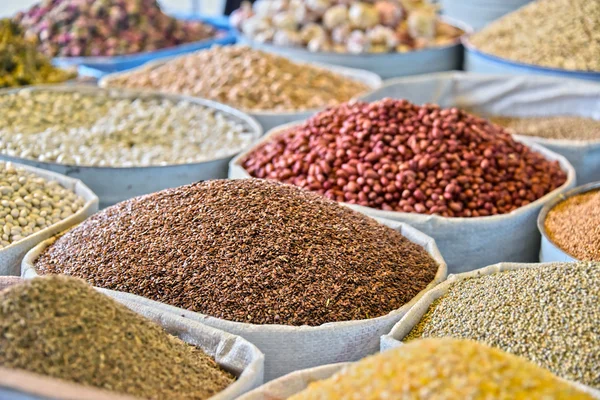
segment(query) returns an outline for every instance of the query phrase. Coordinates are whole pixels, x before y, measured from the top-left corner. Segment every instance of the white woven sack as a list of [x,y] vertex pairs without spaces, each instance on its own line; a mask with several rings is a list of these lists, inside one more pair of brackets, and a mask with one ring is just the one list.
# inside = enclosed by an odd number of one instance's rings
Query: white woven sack
[[[264,355],[252,344],[242,338],[169,312],[155,308],[150,304],[144,304],[121,297],[115,297],[115,299],[133,311],[160,325],[169,333],[180,338],[187,343],[192,344],[200,348],[213,358],[222,367],[237,377],[236,381],[221,392],[209,399],[213,400],[232,400],[253,389],[260,386],[263,382],[264,362]],[[17,389],[26,393],[38,394],[42,398],[55,397],[58,393],[49,393],[42,388],[31,385],[25,385]],[[0,287],[4,278],[0,276]],[[0,388],[2,382],[0,378]]]
[[[319,111],[319,109],[314,109],[310,110],[287,111],[265,110],[241,110],[250,115],[258,121],[265,131],[284,124],[305,119]],[[375,73],[364,70],[320,63],[306,63],[295,61],[296,63],[308,65],[312,67],[317,66],[366,85],[370,89],[369,92],[382,86],[383,82],[381,78]],[[151,71],[171,60],[175,58],[163,59],[148,63],[136,68],[122,72],[118,72],[106,75],[98,83],[100,87],[106,88],[110,88],[113,80],[141,71]],[[183,55],[177,57],[185,57],[190,55]],[[299,86],[304,83],[298,82]]]
[[[410,302],[386,315],[377,318],[353,321],[334,322],[316,326],[259,325],[228,321],[185,310],[143,298],[132,294],[99,289],[119,300],[135,302],[148,305],[155,309],[172,312],[242,337],[257,346],[265,355],[265,381],[271,380],[296,370],[327,364],[348,361],[354,361],[379,350],[379,338],[393,327],[423,293],[445,279],[447,274],[446,264],[432,238],[403,223],[375,218],[380,222],[396,230],[408,239],[426,249],[439,265],[435,278],[431,283]],[[22,277],[30,278],[37,275],[33,265],[35,261],[45,248],[51,244],[54,239],[49,239],[30,251],[25,257],[22,264]]]
[[[404,345],[402,341],[422,319],[429,309],[432,303],[447,293],[453,283],[464,279],[494,274],[498,272],[522,269],[542,265],[549,265],[553,263],[534,264],[518,263],[499,263],[484,268],[456,275],[449,275],[448,279],[426,293],[417,302],[402,318],[392,329],[389,333],[381,337],[380,347],[380,351],[384,351]],[[578,383],[569,381],[579,388],[599,398],[600,398],[600,391]]]
[[258,388],[251,391],[239,398],[238,400],[284,400],[294,395],[299,393],[308,387],[311,383],[329,378],[336,373],[352,363],[336,363],[292,372],[277,379],[271,381]]
[[[366,101],[375,101],[386,97],[403,98],[418,104],[427,103],[435,103],[445,107],[467,108],[485,114],[525,117],[561,115],[573,115],[600,120],[600,83],[555,77],[541,76],[488,75],[460,72],[443,73],[396,79],[386,81],[383,87],[359,99]],[[600,180],[600,140],[566,140],[514,135],[518,138],[526,138],[564,156],[575,168],[579,185]]]
[[[449,218],[433,215],[378,210],[373,208],[341,203],[355,210],[372,217],[405,222],[434,238],[448,265],[449,273],[464,272],[502,261],[521,262],[538,262],[541,237],[537,227],[537,217],[543,205],[559,194],[567,191],[575,186],[575,171],[565,158],[527,139],[516,138],[549,160],[558,160],[562,168],[568,175],[567,181],[559,188],[537,200],[508,214],[487,217],[467,218]],[[229,178],[233,179],[252,178],[241,165],[241,161],[257,147],[291,127],[299,125],[299,123],[291,123],[270,131],[251,148],[232,159],[229,165]]]
[[81,181],[67,176],[17,163],[11,163],[17,167],[26,170],[48,180],[56,181],[66,188],[73,191],[85,200],[84,207],[71,216],[53,225],[8,246],[0,250],[0,276],[5,275],[13,275],[18,276],[20,272],[20,266],[24,255],[31,249],[41,242],[81,222],[93,214],[98,210],[98,197]]

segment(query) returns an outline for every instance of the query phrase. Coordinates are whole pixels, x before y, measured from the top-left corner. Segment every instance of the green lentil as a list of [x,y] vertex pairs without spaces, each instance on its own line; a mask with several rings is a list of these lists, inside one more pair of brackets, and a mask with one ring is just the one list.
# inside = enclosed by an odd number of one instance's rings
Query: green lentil
[[409,341],[416,338],[439,337],[451,337],[477,340],[506,351],[524,357],[564,378],[600,388],[600,312],[600,263],[557,263],[540,265],[463,280],[453,283],[446,294],[431,306],[427,313],[404,340]]

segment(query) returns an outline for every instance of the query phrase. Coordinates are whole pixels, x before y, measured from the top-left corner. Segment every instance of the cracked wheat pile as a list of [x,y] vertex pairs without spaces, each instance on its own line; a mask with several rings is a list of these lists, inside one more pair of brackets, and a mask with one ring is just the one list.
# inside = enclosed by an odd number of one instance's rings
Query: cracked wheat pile
[[136,294],[154,300],[227,320],[260,324],[317,325],[329,322],[364,319],[382,316],[406,304],[434,279],[438,266],[423,248],[411,242],[399,233],[367,217],[320,196],[289,185],[256,179],[207,181],[167,190],[125,201],[98,213],[60,238],[42,254],[35,264],[41,274],[62,273],[83,278],[95,286]]
[[436,400],[461,399],[479,400],[502,399],[515,399],[592,400],[593,397],[577,390],[565,382],[560,380],[549,372],[521,358],[473,341],[449,339],[420,340],[364,359],[345,368],[330,378],[310,384],[308,388],[288,400],[324,399],[351,400],[359,399],[364,400],[398,399],[415,400],[419,399]]
[[135,313],[123,305],[98,292],[81,280],[63,276],[50,276],[33,279],[0,291],[0,366],[19,369],[72,382],[148,399],[177,399],[197,400],[210,398],[234,382],[234,377],[221,369],[216,362],[201,350],[167,333],[158,325]]
[[600,302],[600,263],[558,263],[502,272],[452,283],[447,293],[433,303],[429,310],[405,340],[429,337],[452,337],[477,340],[525,358],[564,378],[594,387],[600,388]]

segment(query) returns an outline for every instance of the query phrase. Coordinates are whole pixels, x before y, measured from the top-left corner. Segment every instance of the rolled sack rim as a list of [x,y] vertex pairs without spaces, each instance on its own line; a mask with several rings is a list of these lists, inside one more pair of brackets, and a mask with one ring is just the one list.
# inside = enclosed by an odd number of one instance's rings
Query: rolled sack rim
[[[471,217],[445,217],[434,215],[389,211],[348,203],[338,203],[370,216],[386,219],[400,219],[408,221],[412,219],[419,219],[419,222],[438,221],[446,223],[456,223],[473,225],[478,224],[506,220],[507,217],[514,217],[522,215],[534,209],[541,206],[554,197],[574,187],[576,180],[576,173],[574,168],[565,157],[539,144],[527,137],[517,137],[513,136],[515,140],[541,155],[548,161],[558,161],[567,178],[563,184],[535,201],[514,210],[508,213],[489,216]],[[271,129],[263,137],[249,148],[232,159],[229,165],[230,179],[232,170],[238,169],[244,172],[246,178],[254,178],[244,168],[240,162],[259,147],[265,143],[295,127],[303,126],[304,122],[293,122]]]

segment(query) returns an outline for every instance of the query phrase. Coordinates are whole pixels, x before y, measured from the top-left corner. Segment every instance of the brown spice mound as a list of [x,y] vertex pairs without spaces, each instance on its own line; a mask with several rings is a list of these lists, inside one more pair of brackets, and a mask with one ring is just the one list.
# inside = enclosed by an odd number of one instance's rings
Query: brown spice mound
[[523,117],[491,116],[490,121],[503,127],[515,134],[552,139],[579,140],[600,140],[600,120],[589,118],[571,116]]
[[0,292],[0,366],[24,370],[77,383],[149,399],[208,399],[228,386],[235,380],[230,374],[220,369],[216,362],[201,350],[167,333],[159,326],[95,290],[80,280],[63,276],[50,276],[34,279],[11,287]]
[[372,318],[384,315],[408,302],[434,279],[438,266],[424,249],[405,238],[399,233],[365,216],[317,195],[291,186],[260,179],[208,181],[166,190],[120,203],[98,213],[59,239],[41,255],[35,264],[40,273],[62,273],[81,277],[96,286],[132,293],[193,311],[228,320],[260,324],[317,325],[329,322]]
[[587,261],[600,261],[600,189],[571,197],[560,203],[551,209],[547,216],[545,223],[545,228],[551,240],[566,252],[578,260]]

